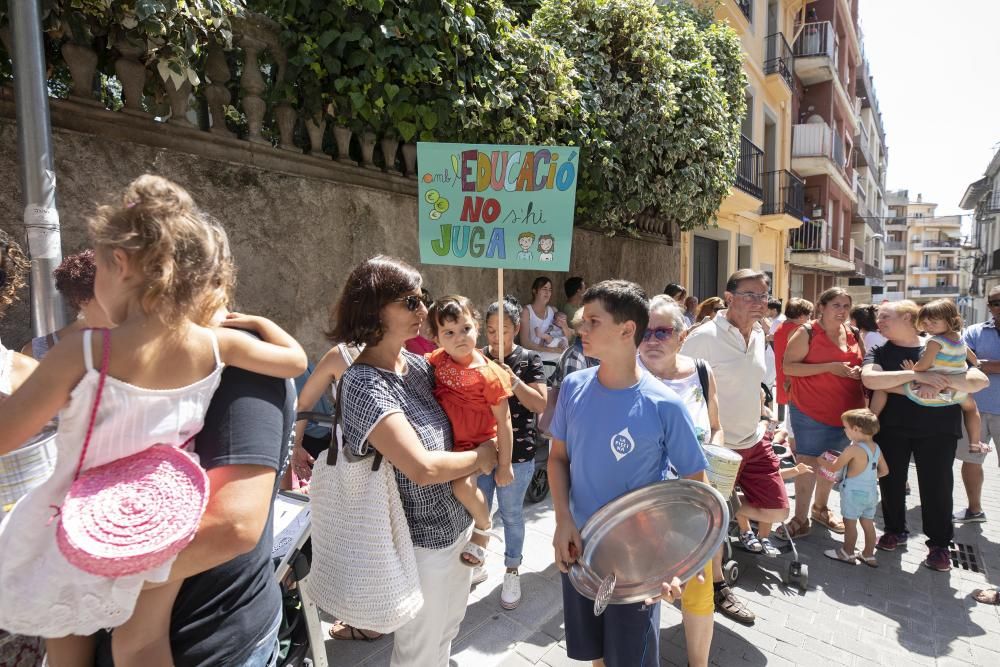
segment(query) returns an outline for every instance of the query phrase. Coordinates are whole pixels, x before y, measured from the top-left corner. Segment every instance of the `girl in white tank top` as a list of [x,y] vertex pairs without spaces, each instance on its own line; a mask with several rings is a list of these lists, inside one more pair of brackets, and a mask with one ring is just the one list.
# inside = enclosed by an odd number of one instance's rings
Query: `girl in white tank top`
[[[224,232],[199,212],[187,192],[163,178],[145,175],[130,184],[120,205],[101,207],[89,224],[97,255],[96,299],[117,327],[107,335],[90,330],[69,335],[55,346],[25,383],[0,406],[0,455],[27,440],[58,412],[57,464],[50,478],[21,499],[0,526],[0,630],[47,637],[48,664],[54,667],[87,664],[93,649],[87,636],[102,628],[118,627],[111,640],[116,666],[169,664],[169,622],[172,603],[181,580],[142,592],[145,582],[167,582],[173,560],[138,575],[110,579],[89,574],[70,564],[57,546],[55,513],[72,483],[91,417],[100,374],[99,367],[109,340],[108,373],[97,409],[90,444],[82,463],[83,471],[133,454],[156,444],[181,445],[197,435],[225,364],[277,377],[293,378],[306,369],[306,356],[297,342],[275,324],[261,318],[231,315],[220,329],[206,328],[213,313],[225,304],[232,285],[232,266]],[[235,329],[253,330],[262,341]]]

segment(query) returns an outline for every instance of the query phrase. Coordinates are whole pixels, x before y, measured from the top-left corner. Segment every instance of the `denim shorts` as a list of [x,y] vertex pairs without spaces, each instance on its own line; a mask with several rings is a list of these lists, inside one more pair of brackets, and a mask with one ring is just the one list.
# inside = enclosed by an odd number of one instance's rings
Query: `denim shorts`
[[795,440],[795,451],[797,455],[817,457],[827,450],[842,452],[850,443],[842,426],[831,426],[815,420],[803,413],[794,404],[789,404],[789,418],[792,422]]
[[876,486],[869,489],[846,488],[841,490],[840,501],[841,514],[846,519],[864,519],[873,520],[878,502],[878,491]]

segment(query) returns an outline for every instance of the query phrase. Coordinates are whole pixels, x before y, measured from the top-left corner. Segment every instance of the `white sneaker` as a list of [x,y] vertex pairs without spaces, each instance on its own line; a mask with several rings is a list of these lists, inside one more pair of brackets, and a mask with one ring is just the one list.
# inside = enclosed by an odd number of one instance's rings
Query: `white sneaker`
[[484,566],[477,566],[473,568],[472,578],[471,581],[471,585],[475,586],[483,582],[488,578],[488,574]]
[[513,610],[519,605],[521,598],[521,593],[519,575],[516,573],[506,572],[504,576],[502,591],[500,597],[500,603],[503,608],[509,610]]

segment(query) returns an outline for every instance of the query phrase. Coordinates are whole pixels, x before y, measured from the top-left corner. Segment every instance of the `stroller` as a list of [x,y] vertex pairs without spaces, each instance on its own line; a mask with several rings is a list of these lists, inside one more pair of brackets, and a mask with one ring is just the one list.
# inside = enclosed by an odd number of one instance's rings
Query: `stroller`
[[[548,495],[549,489],[547,474],[547,465],[550,437],[536,430],[536,454],[534,460],[535,465],[532,479],[526,491],[525,498],[526,503],[534,504],[542,501]],[[558,365],[556,361],[543,360],[543,367],[549,391],[552,391],[552,385],[553,379],[558,369]],[[535,418],[537,424],[537,414]]]
[[[735,509],[734,496],[739,490],[735,487],[728,502],[731,519],[728,534],[728,539],[724,540],[723,568],[723,575],[726,582],[731,586],[735,584],[740,575],[740,564],[734,557],[734,542],[738,543],[740,531],[738,524],[735,518]],[[789,533],[786,522],[782,522],[787,539],[788,549],[791,553],[791,559],[789,563],[783,580],[785,584],[790,586],[794,585],[804,592],[808,589],[808,566],[801,562],[794,540]],[[785,447],[781,445],[772,445],[782,468],[794,467],[795,463],[791,452]],[[769,558],[760,554],[750,554],[758,557]],[[751,552],[740,550],[747,554]]]

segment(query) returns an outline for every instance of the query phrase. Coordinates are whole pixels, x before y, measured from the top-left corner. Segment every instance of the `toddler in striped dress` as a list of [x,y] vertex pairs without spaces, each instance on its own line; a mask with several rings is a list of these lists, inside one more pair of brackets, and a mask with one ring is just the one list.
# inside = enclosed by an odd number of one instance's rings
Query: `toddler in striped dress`
[[[978,359],[960,338],[963,322],[954,302],[948,299],[939,299],[928,303],[921,307],[918,317],[918,327],[931,336],[917,362],[904,362],[904,369],[920,372],[928,371],[945,374],[965,374],[968,367],[978,365]],[[875,391],[872,397],[870,408],[876,415],[880,413],[887,400],[887,392],[903,394],[918,404],[930,407],[939,407],[961,404],[971,452],[978,453],[990,451],[990,444],[981,442],[981,418],[975,402],[967,393],[946,389],[931,398],[920,397],[918,383],[911,382],[899,387],[883,391]]]

